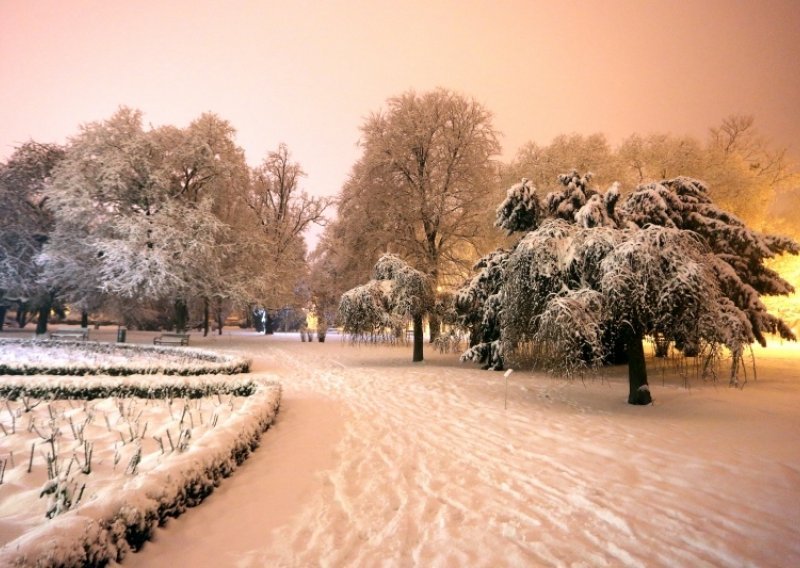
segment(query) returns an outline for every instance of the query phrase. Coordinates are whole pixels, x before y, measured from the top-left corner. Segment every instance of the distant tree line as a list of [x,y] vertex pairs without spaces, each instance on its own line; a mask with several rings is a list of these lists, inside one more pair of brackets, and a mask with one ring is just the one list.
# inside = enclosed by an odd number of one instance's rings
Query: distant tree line
[[256,308],[268,315],[288,305],[304,306],[308,302],[306,248],[302,233],[312,223],[321,223],[329,201],[307,195],[298,185],[304,173],[284,145],[269,153],[260,166],[249,168],[229,123],[212,114],[204,114],[183,129],[172,126],[144,128],[141,112],[123,107],[107,120],[83,125],[64,147],[30,141],[20,146],[0,168],[0,290],[0,327],[9,308],[16,307],[20,324],[29,312],[38,313],[37,333],[44,333],[52,309],[81,311],[84,325],[92,314],[106,313],[130,326],[183,328],[199,324],[207,334],[212,321],[219,330],[230,311],[238,309],[249,315]]

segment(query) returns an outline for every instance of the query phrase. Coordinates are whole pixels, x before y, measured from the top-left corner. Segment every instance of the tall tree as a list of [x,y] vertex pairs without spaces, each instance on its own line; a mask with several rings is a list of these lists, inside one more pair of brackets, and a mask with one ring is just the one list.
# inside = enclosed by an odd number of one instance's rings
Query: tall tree
[[[660,179],[665,179],[679,175],[701,177],[705,174],[705,150],[699,141],[692,137],[667,134],[651,134],[644,136],[633,134],[622,142],[616,151],[618,161],[620,165],[615,180],[632,187]],[[577,168],[580,171],[591,171]]]
[[534,142],[529,142],[521,147],[512,161],[503,170],[503,180],[505,188],[524,177],[530,180],[534,186],[542,190],[553,189],[560,173],[573,171],[592,172],[593,178],[600,186],[605,187],[616,181],[624,181],[620,176],[621,169],[618,157],[603,134],[596,133],[587,136],[576,134],[556,136],[549,145],[541,145]]
[[[277,308],[292,300],[296,289],[296,282],[305,275],[307,268],[305,260],[306,248],[302,234],[312,224],[325,224],[324,214],[330,203],[329,199],[311,196],[300,188],[300,180],[306,175],[300,164],[293,161],[287,146],[282,143],[277,150],[269,153],[261,165],[253,170],[250,189],[247,202],[255,215],[259,233],[269,248],[269,256],[262,259],[265,266],[259,267],[261,281],[258,300],[267,311],[266,316],[270,318],[269,308]],[[272,332],[268,325],[267,333]]]
[[501,151],[489,112],[477,102],[443,89],[418,95],[414,91],[389,99],[386,111],[373,114],[362,127],[364,154],[362,160],[371,176],[378,174],[385,204],[395,221],[393,240],[409,258],[415,259],[421,269],[438,282],[439,277],[455,272],[463,262],[459,246],[466,244],[477,248],[485,202],[486,188],[492,186],[496,169],[491,159]]
[[[249,244],[251,236],[237,230],[249,187],[249,173],[243,152],[234,141],[235,131],[229,123],[212,113],[204,113],[184,129],[167,127],[152,131],[159,146],[166,152],[165,159],[170,176],[171,197],[196,205],[204,201],[210,204],[210,211],[227,229],[215,234],[217,262],[209,266],[209,273],[195,283],[194,292],[202,305],[202,323],[204,335],[208,335],[212,310],[215,315],[220,334],[222,330],[222,313],[225,305],[246,303],[246,280],[242,279],[241,263],[246,262],[245,254],[253,249]],[[180,298],[176,305],[177,312],[185,311],[188,305],[188,298]]]
[[775,148],[759,133],[752,115],[732,115],[724,119],[721,125],[710,129],[707,145],[705,172],[700,177],[706,181],[711,189],[711,195],[719,205],[756,227],[764,226],[769,205],[778,190],[783,189],[787,182],[792,182],[795,188],[798,181],[797,171],[793,170],[784,148]]
[[[449,284],[464,273],[482,247],[486,232],[489,191],[496,183],[497,167],[492,159],[501,151],[490,112],[476,101],[444,89],[438,89],[424,93],[408,92],[388,100],[386,109],[371,115],[362,126],[363,157],[353,166],[353,172],[342,193],[339,211],[341,222],[346,225],[344,246],[357,250],[364,256],[368,253],[377,254],[388,249],[408,260],[439,284]],[[439,331],[435,319],[431,322],[432,340]],[[368,248],[358,248],[366,240]]]
[[17,148],[7,162],[0,165],[0,264],[0,331],[4,323],[6,311],[12,301],[17,301],[21,306],[30,303],[39,313],[37,333],[44,333],[47,328],[47,321],[57,289],[53,287],[43,286],[41,282],[42,268],[35,260],[45,243],[49,240],[52,227],[52,218],[45,207],[54,170],[64,157],[64,149],[58,145],[37,143],[30,141]]
[[51,277],[75,280],[76,274],[90,274],[96,288],[83,290],[87,297],[98,291],[132,299],[156,299],[168,297],[176,301],[178,327],[185,323],[185,303],[188,296],[213,288],[220,277],[218,245],[227,228],[213,213],[214,197],[196,192],[189,200],[176,193],[176,172],[180,170],[180,163],[172,159],[173,144],[164,144],[165,131],[144,131],[140,112],[123,108],[106,121],[85,125],[79,135],[70,140],[66,156],[55,175],[48,205],[56,220],[60,238],[45,250],[45,258],[66,258],[65,250],[82,244],[91,254],[75,257],[72,265],[52,265]]

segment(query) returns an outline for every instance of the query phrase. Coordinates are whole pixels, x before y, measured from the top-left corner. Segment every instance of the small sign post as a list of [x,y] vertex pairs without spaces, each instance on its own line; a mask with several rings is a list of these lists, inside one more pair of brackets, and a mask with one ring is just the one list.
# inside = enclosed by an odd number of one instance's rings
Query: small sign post
[[508,410],[507,409],[507,399],[508,381],[508,377],[513,373],[513,369],[508,369],[504,374],[505,382],[504,403],[504,409]]

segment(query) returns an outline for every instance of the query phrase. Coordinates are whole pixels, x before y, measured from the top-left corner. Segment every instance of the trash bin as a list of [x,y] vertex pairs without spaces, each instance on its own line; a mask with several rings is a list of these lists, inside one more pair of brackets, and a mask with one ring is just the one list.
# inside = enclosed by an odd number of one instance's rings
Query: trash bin
[[117,342],[120,343],[125,343],[126,339],[126,335],[127,329],[125,326],[120,326],[118,327],[117,336]]

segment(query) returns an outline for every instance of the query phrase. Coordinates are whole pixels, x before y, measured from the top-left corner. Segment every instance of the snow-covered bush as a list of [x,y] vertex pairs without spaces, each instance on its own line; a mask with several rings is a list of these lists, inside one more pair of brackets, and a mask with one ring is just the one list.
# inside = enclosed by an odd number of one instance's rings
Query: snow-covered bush
[[248,358],[193,348],[95,342],[31,340],[25,339],[0,339],[0,375],[92,375],[96,374],[109,375],[153,374],[176,375],[229,374],[245,373],[249,371],[250,362]]
[[[196,439],[184,452],[175,454],[147,473],[136,476],[118,490],[106,493],[100,498],[84,502],[0,548],[0,565],[50,567],[75,566],[104,566],[113,561],[121,561],[129,551],[138,550],[157,526],[198,504],[218,486],[222,479],[229,476],[259,444],[261,436],[273,422],[280,404],[281,388],[275,383],[257,379],[252,381],[254,389],[242,406],[229,420]],[[223,384],[227,379],[215,378],[216,383]],[[182,380],[169,377],[168,381]]]
[[227,377],[223,379],[216,375],[169,376],[149,375],[107,376],[98,375],[86,376],[72,376],[24,375],[26,376],[0,376],[0,397],[15,400],[27,397],[38,399],[85,400],[110,397],[128,398],[132,397],[157,399],[162,398],[200,398],[219,393],[237,396],[249,396],[255,391],[255,384],[250,376],[234,379]]

